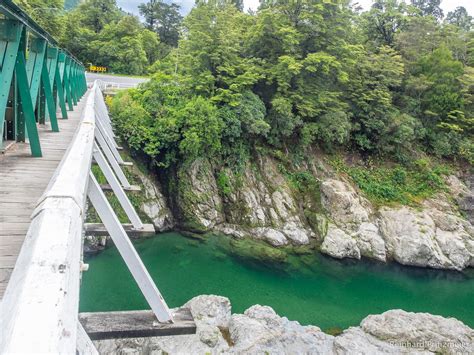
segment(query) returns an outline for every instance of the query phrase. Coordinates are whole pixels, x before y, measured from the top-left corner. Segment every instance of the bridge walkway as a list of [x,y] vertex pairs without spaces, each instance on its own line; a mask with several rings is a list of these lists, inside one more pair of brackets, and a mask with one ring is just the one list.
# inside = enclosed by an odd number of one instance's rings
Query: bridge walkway
[[60,132],[52,132],[49,121],[44,125],[39,125],[38,128],[43,156],[39,158],[31,155],[29,143],[16,143],[0,157],[0,299],[2,298],[14,267],[19,253],[30,224],[30,219],[37,202],[48,185],[56,169],[72,141],[75,132],[79,124],[88,94],[87,92],[78,103],[73,111],[68,112],[68,119],[58,119]]

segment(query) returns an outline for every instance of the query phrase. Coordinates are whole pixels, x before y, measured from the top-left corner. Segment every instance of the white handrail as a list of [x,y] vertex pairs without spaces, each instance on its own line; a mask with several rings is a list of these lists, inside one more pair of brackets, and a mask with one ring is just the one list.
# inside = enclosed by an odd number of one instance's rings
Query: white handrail
[[[104,223],[126,264],[158,320],[162,322],[173,322],[173,316],[148,272],[139,257],[91,171],[92,158],[94,153],[117,195],[122,206],[136,228],[143,226],[119,183],[121,176],[128,183],[101,132],[96,124],[101,120],[109,120],[102,94],[100,83],[96,81],[88,95],[81,122],[70,146],[33,213],[30,226],[0,306],[0,354],[20,353],[37,354],[51,353],[58,354],[74,354],[79,346],[92,343],[83,342],[84,332],[78,333],[78,317],[83,227],[86,210],[86,199],[89,198]],[[111,146],[115,149],[116,142],[109,136]],[[99,149],[105,153],[106,160]]]
[[[32,220],[2,301],[0,312],[0,353],[59,353],[72,354],[76,352],[77,325],[79,302],[80,272],[83,223],[95,130],[95,94],[89,93],[80,125],[68,150],[62,160],[32,216]],[[94,85],[92,92],[98,89],[98,85]]]

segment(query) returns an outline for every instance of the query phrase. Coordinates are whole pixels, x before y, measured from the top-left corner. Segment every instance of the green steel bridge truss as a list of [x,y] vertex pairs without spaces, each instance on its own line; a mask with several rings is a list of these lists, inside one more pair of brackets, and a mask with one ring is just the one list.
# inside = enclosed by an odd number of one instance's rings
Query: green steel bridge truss
[[58,104],[60,109],[62,119],[68,119],[67,110],[71,111],[86,91],[87,87],[85,76],[85,68],[74,56],[59,47],[56,41],[17,6],[9,0],[1,0],[0,5],[0,149],[6,140],[24,142],[28,138],[32,155],[36,157],[42,156],[40,139],[38,133],[38,124],[44,124],[49,119],[52,131],[59,132],[57,112]]

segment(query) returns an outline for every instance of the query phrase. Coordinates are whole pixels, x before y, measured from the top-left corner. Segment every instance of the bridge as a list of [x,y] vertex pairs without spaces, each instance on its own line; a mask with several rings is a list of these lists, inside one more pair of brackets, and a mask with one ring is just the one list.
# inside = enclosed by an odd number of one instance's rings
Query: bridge
[[[170,310],[129,239],[125,226],[121,224],[91,170],[92,163],[98,165],[130,221],[130,230],[139,232],[146,229],[126,195],[131,186],[121,168],[129,164],[122,159],[102,92],[111,86],[117,89],[129,87],[131,83],[105,82],[91,78],[87,83],[84,66],[71,54],[60,48],[57,42],[10,0],[0,2],[0,145],[2,152],[0,163],[0,353],[97,353],[91,340],[119,337],[169,335],[195,333],[196,327],[188,309]],[[81,274],[89,268],[83,261],[82,248],[85,230],[85,216],[89,204],[94,207],[103,223],[102,229],[111,237],[152,310],[79,314],[79,294]]]

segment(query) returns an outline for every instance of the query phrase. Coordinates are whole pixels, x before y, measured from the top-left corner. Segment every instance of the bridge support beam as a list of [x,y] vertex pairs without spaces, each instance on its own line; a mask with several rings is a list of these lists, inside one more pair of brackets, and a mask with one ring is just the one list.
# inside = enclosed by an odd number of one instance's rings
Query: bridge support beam
[[173,321],[172,315],[166,303],[154,282],[148,272],[119,221],[93,174],[90,171],[89,178],[88,197],[109,232],[112,239],[122,257],[145,298],[159,321],[163,323],[169,323]]
[[113,172],[99,148],[95,143],[93,156],[105,176],[113,191],[115,195],[118,199],[127,216],[135,229],[138,230],[143,229],[144,225],[143,224],[131,203]]
[[71,111],[88,88],[85,82],[85,68],[73,57],[64,51],[60,51],[55,41],[37,25],[10,1],[0,3],[0,151],[5,140],[23,142],[28,138],[33,156],[38,157],[42,156],[40,144],[36,126],[49,120],[51,124],[51,129],[55,132],[59,131],[59,126],[57,121],[56,108],[59,101],[63,118],[67,118],[66,101]]

